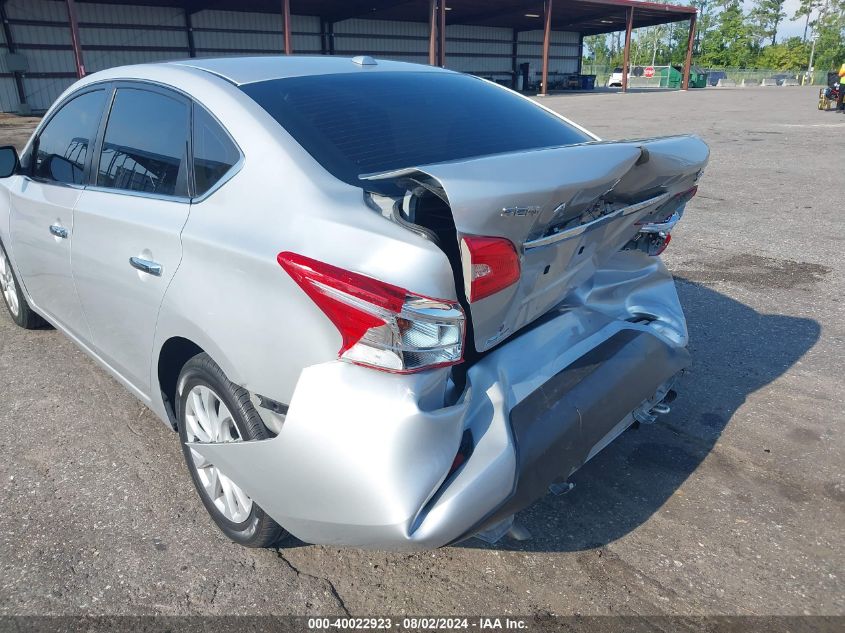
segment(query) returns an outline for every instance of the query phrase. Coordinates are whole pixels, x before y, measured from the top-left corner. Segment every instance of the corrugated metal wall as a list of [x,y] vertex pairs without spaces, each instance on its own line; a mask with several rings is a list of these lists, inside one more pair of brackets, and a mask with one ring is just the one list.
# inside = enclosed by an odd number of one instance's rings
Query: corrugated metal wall
[[3,111],[15,111],[19,102],[19,98],[16,85],[14,78],[10,72],[7,64],[6,55],[8,48],[4,32],[0,28],[0,52],[3,52],[0,56],[0,108]]
[[[579,34],[572,32],[552,32],[550,41],[549,62],[550,85],[552,84],[556,75],[575,73],[579,72],[581,55]],[[532,72],[532,76],[536,78],[540,75],[542,67],[542,52],[543,30],[521,32],[519,35],[518,64],[529,63]]]
[[[188,23],[190,19],[195,55],[199,57],[253,54],[260,55],[278,54],[283,50],[282,15],[214,10],[202,10],[188,17],[182,8],[135,5],[112,5],[76,2],[86,72],[94,72],[111,66],[190,57]],[[22,80],[26,102],[33,111],[44,111],[66,87],[75,81],[76,75],[66,4],[60,0],[7,0],[5,7],[9,30],[17,52],[26,57],[28,68]],[[420,63],[428,63],[428,26],[421,15],[421,22],[398,22],[362,19],[350,19],[333,25],[333,40],[325,42],[339,55],[369,54],[378,57]],[[504,28],[457,25],[447,25],[446,67],[509,84],[512,76],[513,30]],[[578,33],[554,32],[550,53],[551,82],[557,74],[578,72],[580,56]],[[292,46],[296,54],[320,54],[322,50],[321,22],[318,17],[293,15],[292,20]],[[0,107],[4,111],[18,111],[20,101],[15,80],[6,63],[7,45],[0,30]],[[536,77],[541,67],[542,31],[519,33],[517,63],[530,62]]]
[[[279,54],[283,49],[283,22],[281,14],[251,13],[213,10],[203,10],[191,16],[197,57],[207,57],[237,55],[266,55]],[[321,54],[320,20],[316,16],[291,16],[292,28],[292,48],[299,54]]]
[[[86,71],[90,73],[112,66],[187,57],[189,52],[184,10],[177,8],[77,3],[80,37]],[[8,0],[5,8],[13,41],[18,52],[26,57],[29,66],[24,78],[26,101],[33,111],[45,110],[64,89],[77,79],[65,2],[49,0]],[[3,111],[17,110],[18,101],[16,91],[12,102],[5,101],[5,93],[1,94]]]
[[503,28],[446,24],[446,64],[448,68],[481,76],[490,79],[510,83],[512,72],[513,29]]
[[[9,21],[9,29],[17,52],[25,56],[28,63],[28,70],[23,81],[26,101],[34,109],[42,109],[48,106],[75,76],[69,29],[60,23],[67,23],[67,14],[62,4],[35,0],[9,0],[4,7]],[[3,106],[4,111],[9,110],[8,105],[4,101]],[[13,105],[17,105],[17,93]]]
[[350,55],[367,54],[377,57],[419,63],[428,63],[428,25],[423,22],[403,22],[357,19],[351,19],[334,24],[334,52],[338,55]]

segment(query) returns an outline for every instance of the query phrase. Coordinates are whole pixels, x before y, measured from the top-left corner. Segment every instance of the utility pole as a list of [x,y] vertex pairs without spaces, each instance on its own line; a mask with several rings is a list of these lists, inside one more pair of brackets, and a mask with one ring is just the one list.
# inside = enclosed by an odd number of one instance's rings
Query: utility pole
[[814,33],[812,44],[810,57],[807,74],[811,86],[814,79],[813,67],[815,50],[816,46],[817,38]]
[[659,26],[655,26],[653,29],[653,55],[651,65],[653,68],[657,60],[656,59],[657,50],[658,46]]

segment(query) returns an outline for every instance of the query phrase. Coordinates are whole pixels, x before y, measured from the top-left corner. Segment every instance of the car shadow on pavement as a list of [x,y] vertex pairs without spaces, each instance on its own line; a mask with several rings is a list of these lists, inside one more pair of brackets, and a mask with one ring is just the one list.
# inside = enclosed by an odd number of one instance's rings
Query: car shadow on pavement
[[474,538],[464,542],[459,547],[524,551],[578,551],[598,548],[622,537],[642,524],[666,502],[703,461],[748,395],[777,379],[798,361],[819,339],[821,327],[815,320],[772,314],[762,314],[739,302],[700,284],[676,277],[679,295],[688,320],[692,365],[676,386],[679,395],[670,413],[660,418],[656,424],[631,428],[569,479],[576,487],[563,496],[549,495],[516,516],[517,523],[531,531],[531,540],[519,541],[506,537],[492,546]]

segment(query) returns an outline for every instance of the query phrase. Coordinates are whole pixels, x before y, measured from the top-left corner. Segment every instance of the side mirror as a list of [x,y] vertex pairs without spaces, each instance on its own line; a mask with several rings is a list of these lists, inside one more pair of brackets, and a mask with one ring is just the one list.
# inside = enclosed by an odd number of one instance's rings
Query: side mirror
[[45,162],[46,165],[42,164],[42,169],[50,174],[51,179],[57,182],[64,183],[81,183],[83,172],[79,167],[69,160],[61,156],[55,155],[50,155]]
[[20,165],[17,150],[12,146],[2,146],[0,149],[0,178],[7,178],[15,174],[18,170]]

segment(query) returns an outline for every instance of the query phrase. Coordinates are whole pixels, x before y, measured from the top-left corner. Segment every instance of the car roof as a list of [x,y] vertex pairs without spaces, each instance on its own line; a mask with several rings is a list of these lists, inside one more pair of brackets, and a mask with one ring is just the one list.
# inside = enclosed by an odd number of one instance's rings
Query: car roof
[[453,72],[432,66],[364,57],[312,56],[265,56],[189,59],[167,62],[162,65],[187,67],[204,71],[217,75],[237,85],[241,85],[274,79],[306,76],[344,73],[398,71],[413,72]]

